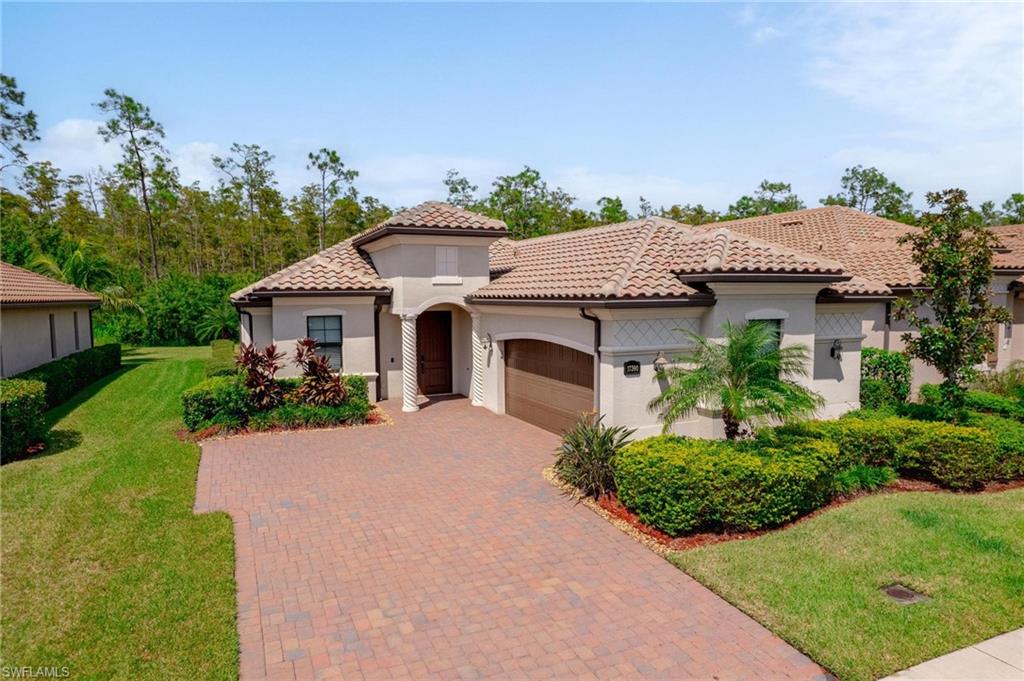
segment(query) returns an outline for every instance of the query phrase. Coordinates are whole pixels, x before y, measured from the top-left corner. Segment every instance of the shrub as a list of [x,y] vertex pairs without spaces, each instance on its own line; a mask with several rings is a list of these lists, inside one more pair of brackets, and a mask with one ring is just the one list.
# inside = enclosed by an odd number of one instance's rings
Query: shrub
[[826,440],[779,439],[771,446],[760,440],[735,443],[688,439],[675,436],[661,436],[628,444],[616,459],[615,478],[620,500],[643,521],[675,536],[700,529],[751,530],[781,524],[815,508],[827,499],[838,456],[836,444]]
[[21,455],[29,446],[42,440],[46,434],[46,421],[44,415],[46,408],[46,385],[40,381],[20,379],[0,379],[0,412],[2,412],[2,428],[0,428],[0,458],[6,461]]
[[897,475],[893,469],[887,466],[878,467],[859,464],[838,473],[834,479],[834,489],[837,494],[847,495],[862,491],[872,491],[882,488],[896,479]]
[[250,392],[238,377],[219,376],[207,379],[182,393],[183,422],[191,432],[210,425],[220,425],[236,428],[245,424],[250,410]]
[[872,409],[881,408],[898,402],[889,384],[882,379],[862,378],[860,384],[860,402],[862,407]]
[[280,366],[280,362],[285,355],[277,350],[274,344],[268,345],[261,351],[252,344],[242,345],[237,361],[238,365],[244,370],[245,376],[244,380],[245,386],[249,389],[253,407],[258,410],[269,410],[280,404],[284,394],[281,384],[275,380],[275,375]]
[[248,424],[251,430],[268,430],[279,428],[320,427],[335,425],[361,423],[365,421],[370,411],[370,404],[365,401],[353,399],[340,406],[318,406],[301,404],[285,403],[271,410],[252,414]]
[[964,490],[978,487],[995,476],[997,456],[997,441],[993,434],[979,428],[965,427],[942,423],[920,423],[924,427],[908,441],[901,451],[903,457],[896,461],[896,468],[907,474],[923,474],[952,489]]
[[216,358],[233,360],[235,356],[235,345],[234,341],[227,339],[217,339],[210,343],[212,357]]
[[[989,480],[995,475],[998,448],[996,436],[984,430],[940,422],[918,421],[891,415],[863,412],[859,415],[832,421],[819,421],[771,429],[779,432],[774,437],[824,437],[833,440],[839,447],[839,460],[844,468],[862,464],[870,466],[889,466],[908,476],[929,478],[951,489],[971,489]],[[758,439],[773,437],[770,433],[766,433]]]
[[976,378],[971,387],[977,390],[989,392],[1008,397],[1020,399],[1020,394],[1024,386],[1024,362],[1019,360],[1012,362],[1005,370],[979,374]]
[[230,376],[238,373],[238,367],[235,358],[234,341],[221,339],[210,342],[211,352],[211,356],[205,360],[204,364],[206,377],[221,376]]
[[971,390],[965,394],[965,406],[968,410],[1005,416],[1019,420],[1024,420],[1024,412],[1018,400],[989,392]]
[[564,434],[560,445],[556,452],[555,469],[563,480],[579,490],[584,495],[598,498],[615,489],[614,465],[617,454],[635,431],[619,426],[607,427],[602,424],[603,417],[592,412],[581,415],[573,427]]
[[861,352],[861,402],[863,406],[876,407],[891,403],[901,403],[907,401],[910,394],[911,382],[911,364],[907,354],[874,348],[864,348]]
[[16,378],[40,381],[46,386],[46,407],[52,408],[66,401],[84,387],[121,368],[121,346],[117,344],[108,344],[87,349],[44,364],[18,375]]
[[295,363],[302,369],[303,379],[296,392],[298,400],[303,403],[315,406],[337,406],[343,403],[346,397],[345,385],[340,377],[331,371],[329,361],[326,356],[316,354],[317,342],[309,337],[297,340]]
[[983,429],[991,433],[996,439],[997,452],[996,470],[994,475],[997,479],[1008,480],[1024,478],[1024,425],[1017,421],[991,414],[971,413],[967,421],[967,425]]

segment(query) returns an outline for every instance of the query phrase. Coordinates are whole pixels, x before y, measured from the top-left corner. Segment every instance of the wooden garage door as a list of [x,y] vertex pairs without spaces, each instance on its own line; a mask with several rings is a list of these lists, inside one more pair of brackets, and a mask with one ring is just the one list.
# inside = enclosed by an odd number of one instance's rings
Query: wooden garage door
[[573,425],[580,412],[593,410],[593,363],[592,356],[571,348],[539,340],[518,339],[506,341],[505,352],[505,407],[506,413],[550,431],[560,433]]

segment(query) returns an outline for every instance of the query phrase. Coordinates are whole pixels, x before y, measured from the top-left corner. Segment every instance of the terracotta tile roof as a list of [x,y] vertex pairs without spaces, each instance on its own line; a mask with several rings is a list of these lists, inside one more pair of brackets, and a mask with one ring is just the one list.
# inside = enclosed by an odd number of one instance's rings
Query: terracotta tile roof
[[493,282],[471,294],[476,299],[572,299],[674,297],[693,295],[699,291],[684,282],[679,275],[692,275],[692,280],[706,280],[723,273],[818,274],[841,280],[846,278],[838,263],[797,253],[722,229],[711,233],[662,218],[653,217],[515,242],[496,242],[491,248]]
[[80,303],[85,304],[97,304],[101,302],[99,297],[82,289],[4,262],[0,262],[0,304],[9,305],[52,304]]
[[292,265],[232,294],[230,299],[237,302],[255,294],[295,291],[367,291],[390,290],[389,285],[379,277],[368,255],[357,249],[350,238]]
[[994,264],[996,268],[1017,269],[1024,269],[1024,223],[1014,225],[1005,225],[990,227],[991,231],[998,237],[1002,248],[994,255]]
[[502,221],[460,208],[449,203],[434,201],[429,201],[397,213],[374,227],[363,232],[353,239],[357,246],[369,242],[386,234],[398,231],[406,233],[422,230],[433,233],[437,230],[449,230],[461,232],[477,232],[482,234],[503,236],[507,232],[506,224]]
[[914,227],[868,214],[843,206],[827,206],[796,211],[716,223],[735,231],[805,253],[825,257],[838,262],[857,279],[832,288],[847,293],[891,294],[890,286],[907,286],[920,282],[920,272],[912,262],[910,245],[898,243],[899,237],[912,231]]
[[[818,254],[839,261],[856,279],[833,288],[841,292],[877,294],[890,293],[890,287],[905,287],[920,284],[921,272],[913,262],[911,245],[898,243],[899,237],[913,231],[914,227],[841,206],[827,206],[798,211],[717,223],[710,228],[721,226],[810,254]],[[1000,238],[1007,252],[996,252],[992,262],[996,268],[1015,269],[1024,268],[1024,225],[1007,225],[991,228]],[[854,287],[855,280],[861,283]]]
[[681,244],[675,255],[673,269],[681,274],[703,276],[707,274],[728,273],[780,273],[842,275],[844,269],[840,263],[826,258],[809,256],[785,249],[775,245],[734,232],[724,226],[688,238]]

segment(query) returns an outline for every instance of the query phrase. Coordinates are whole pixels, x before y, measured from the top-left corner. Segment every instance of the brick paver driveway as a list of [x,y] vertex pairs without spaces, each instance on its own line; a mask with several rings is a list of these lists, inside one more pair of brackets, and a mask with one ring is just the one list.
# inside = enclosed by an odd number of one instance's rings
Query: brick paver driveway
[[437,401],[411,416],[386,403],[395,425],[248,436],[204,443],[198,483],[196,510],[228,510],[235,522],[242,678],[554,678],[767,679],[814,678],[823,672],[810,660],[733,607],[581,505],[574,505],[540,476],[557,441],[553,435],[509,417],[498,416],[460,400]]

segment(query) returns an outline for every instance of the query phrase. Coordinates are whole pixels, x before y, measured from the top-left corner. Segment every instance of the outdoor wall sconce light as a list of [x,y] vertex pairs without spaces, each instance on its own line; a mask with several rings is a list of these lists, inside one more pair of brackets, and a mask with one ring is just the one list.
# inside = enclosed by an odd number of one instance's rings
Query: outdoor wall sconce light
[[830,356],[837,361],[841,361],[841,354],[843,347],[841,340],[835,339],[832,343],[830,350]]
[[482,340],[481,344],[484,349],[488,350],[492,347],[493,339],[490,333],[487,333]]
[[669,366],[669,362],[662,351],[659,351],[656,356],[653,362],[653,366],[656,372],[661,373]]

